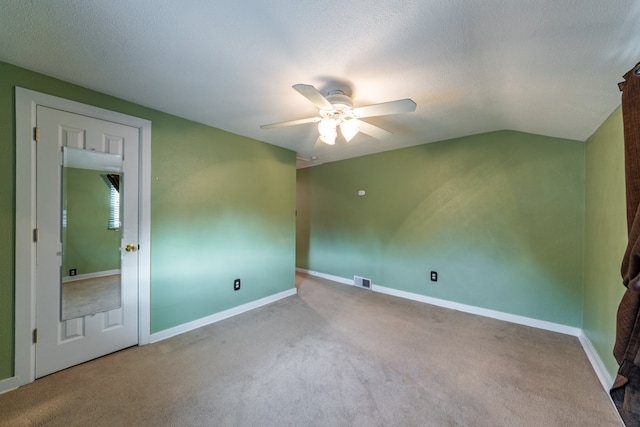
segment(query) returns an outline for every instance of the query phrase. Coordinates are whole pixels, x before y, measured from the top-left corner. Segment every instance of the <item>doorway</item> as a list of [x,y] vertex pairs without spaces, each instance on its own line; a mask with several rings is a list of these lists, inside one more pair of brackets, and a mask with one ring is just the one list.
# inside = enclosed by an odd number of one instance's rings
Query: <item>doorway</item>
[[[148,344],[150,331],[149,296],[150,246],[150,141],[151,122],[141,119],[16,87],[16,302],[15,375],[22,386],[40,376],[131,345]],[[79,271],[65,264],[62,247],[65,221],[63,209],[38,209],[38,202],[50,204],[57,198],[60,208],[65,199],[54,195],[48,203],[42,195],[52,191],[62,196],[62,174],[87,177],[92,174],[106,179],[98,185],[119,187],[121,178],[128,191],[122,191],[122,202],[137,209],[120,209],[129,225],[122,227],[122,235],[115,250],[122,264],[95,272],[82,264],[87,273],[82,279],[123,276],[115,302],[86,313],[63,312],[63,282],[71,282],[68,272],[75,276]],[[99,139],[98,145],[61,147],[67,142],[58,144],[40,160],[38,136],[41,119],[47,116],[79,121],[61,127],[56,125],[51,133],[56,139],[74,137],[76,142],[88,135],[85,125],[108,128]],[[119,132],[127,133],[127,140],[137,139],[134,151],[120,153],[120,162],[128,156],[128,171],[121,172],[109,162],[117,161]],[[51,188],[41,187],[46,178],[37,179],[44,159],[59,159],[60,165],[50,165],[51,170],[60,175],[59,183],[51,182]],[[75,167],[89,157],[89,164],[99,163],[109,156],[106,167]],[[40,351],[45,341],[55,349],[66,348],[61,352],[48,354]],[[49,226],[41,225],[45,211],[54,213]],[[39,272],[43,259],[49,259],[50,272]],[[42,287],[42,277],[55,276],[48,287]],[[49,240],[50,248],[43,247],[55,227],[60,233]],[[54,255],[42,258],[46,249]],[[119,228],[114,226],[110,232],[115,236]],[[62,167],[66,158],[70,163]],[[85,350],[78,350],[84,344]]]

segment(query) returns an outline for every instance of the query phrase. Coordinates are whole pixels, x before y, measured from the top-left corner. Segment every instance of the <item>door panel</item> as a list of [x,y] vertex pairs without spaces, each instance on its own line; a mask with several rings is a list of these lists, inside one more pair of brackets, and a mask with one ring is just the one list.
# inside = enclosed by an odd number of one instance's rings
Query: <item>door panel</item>
[[[40,134],[37,146],[36,213],[39,235],[36,252],[36,326],[38,330],[38,340],[36,344],[36,378],[83,362],[138,343],[138,251],[129,252],[122,249],[130,243],[136,249],[138,244],[138,162],[139,136],[137,128],[91,118],[45,107],[37,106],[37,124]],[[97,308],[89,314],[62,321],[62,295],[63,277],[67,278],[69,271],[62,271],[64,251],[63,242],[68,222],[83,215],[67,211],[63,196],[64,160],[63,150],[75,149],[80,158],[97,159],[100,164],[101,153],[121,155],[120,202],[120,230],[110,229],[115,243],[113,248],[120,260],[117,272],[120,276],[120,307],[103,311]],[[89,167],[81,164],[80,168],[104,170],[92,163]],[[84,252],[88,257],[95,256],[85,248]],[[100,275],[95,272],[90,272],[86,277]],[[120,232],[120,239],[115,233]]]

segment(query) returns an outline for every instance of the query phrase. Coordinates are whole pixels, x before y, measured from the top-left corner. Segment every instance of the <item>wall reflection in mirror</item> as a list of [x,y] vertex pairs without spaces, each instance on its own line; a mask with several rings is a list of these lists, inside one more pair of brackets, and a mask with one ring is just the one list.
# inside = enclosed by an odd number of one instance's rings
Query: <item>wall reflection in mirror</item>
[[62,186],[62,240],[61,319],[66,320],[112,310],[121,307],[120,253],[121,237],[121,224],[122,156],[65,147]]

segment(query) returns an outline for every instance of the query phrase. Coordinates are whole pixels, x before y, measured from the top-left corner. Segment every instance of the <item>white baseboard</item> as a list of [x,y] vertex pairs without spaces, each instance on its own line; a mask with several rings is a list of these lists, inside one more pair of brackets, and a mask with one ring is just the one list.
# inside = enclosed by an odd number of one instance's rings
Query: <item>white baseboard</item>
[[583,348],[597,376],[607,395],[616,415],[617,415],[621,426],[625,425],[615,404],[609,392],[614,381],[614,378],[610,375],[600,357],[596,351],[592,343],[584,333],[580,334],[579,338]]
[[348,279],[337,276],[322,273],[303,269],[299,268],[296,268],[296,272],[299,272],[322,278],[336,282],[348,285],[354,285],[353,280]]
[[[581,328],[573,327],[565,325],[487,309],[426,296],[372,284],[371,290],[381,293],[424,303],[491,318],[541,329],[573,336],[578,338],[598,378],[607,394],[613,381],[604,364],[590,341],[583,332]],[[354,285],[353,280],[300,268],[296,268],[296,271],[347,285]]]
[[66,276],[62,278],[62,283],[72,282],[82,280],[109,276],[113,275],[117,275],[121,273],[121,269],[116,269],[114,270],[102,271],[77,275],[73,276]]
[[578,337],[587,356],[596,374],[604,389],[608,392],[612,385],[614,380],[609,373],[593,345],[587,336],[582,331]]
[[[582,332],[580,328],[565,325],[527,317],[478,307],[450,301],[404,291],[378,285],[372,284],[371,290],[381,293],[406,299],[455,310],[523,325],[573,336],[579,337]],[[296,271],[347,285],[354,285],[353,280],[348,279],[323,273],[296,268]]]
[[0,380],[0,394],[2,394],[13,390],[17,388],[21,385],[19,379],[19,377],[15,376],[6,379]]
[[294,288],[248,303],[193,321],[168,329],[150,335],[150,343],[161,341],[193,330],[249,311],[285,298],[296,294],[296,289]]
[[508,313],[483,308],[412,293],[377,285],[372,285],[372,290],[378,292],[411,300],[451,309],[463,312],[513,323],[536,328],[578,337],[581,332],[580,328],[565,325]]

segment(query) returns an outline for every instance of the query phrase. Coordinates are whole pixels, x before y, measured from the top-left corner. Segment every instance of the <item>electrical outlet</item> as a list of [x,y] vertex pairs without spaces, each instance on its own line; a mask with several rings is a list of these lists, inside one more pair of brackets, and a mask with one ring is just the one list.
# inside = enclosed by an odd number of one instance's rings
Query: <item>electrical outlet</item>
[[430,273],[430,277],[431,281],[436,282],[437,282],[438,278],[438,273],[435,271],[431,271]]
[[77,269],[74,268],[69,270],[69,276],[76,276],[77,274]]
[[239,279],[235,279],[234,282],[234,291],[236,291],[240,290],[241,284],[241,280]]

